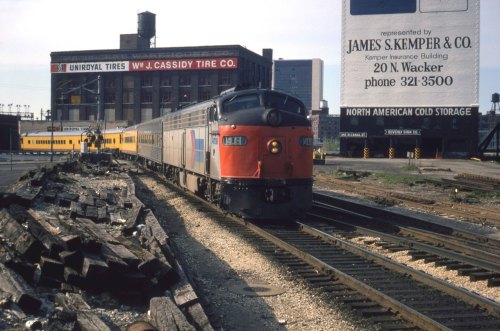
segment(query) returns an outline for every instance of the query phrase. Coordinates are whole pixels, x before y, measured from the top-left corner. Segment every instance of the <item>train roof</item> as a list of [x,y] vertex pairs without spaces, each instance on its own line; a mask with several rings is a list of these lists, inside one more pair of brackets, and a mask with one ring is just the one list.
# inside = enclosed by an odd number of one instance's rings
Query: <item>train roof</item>
[[[48,131],[43,131],[45,132],[24,132],[20,135],[23,137],[27,136],[28,137],[43,137],[52,136],[56,137],[69,136],[81,136],[86,135],[87,131],[56,131],[52,132]],[[125,129],[121,128],[113,128],[115,129],[111,129],[103,130],[103,133],[106,134],[121,133]]]

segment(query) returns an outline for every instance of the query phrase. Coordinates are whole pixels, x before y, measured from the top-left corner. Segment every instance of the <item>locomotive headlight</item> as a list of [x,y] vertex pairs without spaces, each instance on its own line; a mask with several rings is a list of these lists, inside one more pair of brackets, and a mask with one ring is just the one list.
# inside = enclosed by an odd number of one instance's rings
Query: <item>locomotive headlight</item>
[[272,140],[268,142],[268,149],[270,153],[275,155],[280,153],[282,150],[282,146],[280,142],[281,141],[276,140]]

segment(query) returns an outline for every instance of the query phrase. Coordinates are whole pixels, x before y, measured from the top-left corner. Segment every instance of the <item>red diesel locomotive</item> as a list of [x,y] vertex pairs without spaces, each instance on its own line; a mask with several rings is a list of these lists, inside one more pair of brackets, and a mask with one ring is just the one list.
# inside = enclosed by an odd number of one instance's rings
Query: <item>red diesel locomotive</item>
[[231,89],[210,100],[189,106],[136,126],[137,146],[135,153],[130,149],[122,152],[134,155],[145,164],[160,170],[168,179],[216,204],[229,212],[251,219],[283,219],[302,216],[310,207],[312,199],[312,169],[313,135],[304,104],[299,99],[284,93],[267,89]]
[[221,96],[219,102],[220,114],[218,120],[218,141],[220,156],[220,204],[223,208],[248,218],[288,218],[302,215],[309,209],[312,199],[312,168],[313,134],[303,103],[290,95],[268,90],[246,90]]

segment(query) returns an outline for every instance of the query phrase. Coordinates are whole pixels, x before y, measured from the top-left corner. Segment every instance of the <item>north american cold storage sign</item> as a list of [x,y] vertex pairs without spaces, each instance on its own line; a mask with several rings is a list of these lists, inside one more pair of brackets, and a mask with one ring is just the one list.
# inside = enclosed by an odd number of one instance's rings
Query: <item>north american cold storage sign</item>
[[426,106],[471,105],[478,103],[479,74],[479,0],[343,0],[342,71],[341,106]]
[[154,71],[177,70],[197,70],[220,69],[236,69],[238,66],[238,58],[205,58],[203,59],[175,59],[153,60],[114,61],[106,62],[92,62],[70,63],[51,63],[51,73],[71,73],[94,72],[134,71]]

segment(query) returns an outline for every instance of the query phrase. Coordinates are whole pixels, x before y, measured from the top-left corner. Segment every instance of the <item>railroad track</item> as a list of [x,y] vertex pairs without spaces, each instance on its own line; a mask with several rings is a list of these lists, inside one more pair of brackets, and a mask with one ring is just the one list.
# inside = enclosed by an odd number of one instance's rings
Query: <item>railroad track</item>
[[451,186],[466,190],[474,190],[486,192],[496,192],[500,193],[500,181],[496,178],[478,175],[466,173],[460,173],[452,179],[442,179],[438,184],[447,186]]
[[[328,221],[325,225],[325,231],[341,231],[345,237],[364,236],[378,237],[382,241],[377,244],[392,251],[405,250],[415,259],[422,259],[426,262],[433,262],[438,266],[445,266],[449,269],[457,270],[458,275],[469,276],[471,281],[488,280],[488,286],[500,286],[500,241],[477,234],[450,228],[407,216],[393,213],[331,196],[315,193],[313,208],[309,214],[311,219]],[[336,229],[329,229],[335,225]],[[433,228],[435,232],[428,230]]]
[[317,229],[298,223],[294,226],[270,225],[257,225],[241,219],[227,216],[218,220],[244,237],[270,257],[287,266],[297,275],[303,278],[330,299],[342,302],[373,322],[380,324],[381,328],[399,330],[405,329],[450,330],[494,329],[500,322],[500,305],[477,295],[453,286],[427,275],[360,248],[344,240],[336,238]]
[[371,223],[375,220],[381,224],[384,223],[388,230],[399,231],[401,226],[418,228],[453,237],[469,241],[471,245],[482,244],[481,249],[496,250],[500,249],[500,240],[494,235],[487,235],[492,231],[484,231],[484,234],[463,230],[453,227],[429,221],[421,217],[412,216],[409,214],[393,211],[383,208],[362,202],[357,202],[351,199],[341,197],[338,195],[333,195],[313,192],[313,201],[317,203],[322,203],[333,206],[341,210],[348,211],[350,215],[358,214],[363,217],[367,218]]
[[[500,323],[500,305],[472,293],[453,286],[421,272],[412,269],[361,248],[348,242],[298,222],[296,228],[268,226],[251,229],[296,258],[315,268],[316,274],[306,273],[306,276],[312,278],[311,282],[322,290],[331,294],[367,316],[382,324],[382,328],[392,328],[400,317],[419,328],[427,330],[449,330],[495,329]],[[290,258],[278,256],[278,260],[283,260],[291,266],[303,270],[304,266]],[[394,326],[397,330],[402,326]]]
[[364,196],[368,197],[374,200],[385,204],[398,205],[404,205],[408,207],[429,212],[452,216],[464,219],[477,221],[482,223],[486,223],[495,226],[500,226],[500,210],[487,209],[471,205],[461,204],[443,200],[429,199],[414,195],[380,188],[372,187],[365,185],[360,186],[359,183],[332,178],[328,178],[327,181],[335,185],[335,187]]
[[500,323],[500,305],[497,303],[395,262],[319,230],[297,222],[293,225],[255,224],[239,218],[222,217],[204,202],[196,198],[197,209],[205,211],[213,216],[228,228],[246,238],[265,254],[289,267],[292,272],[302,277],[321,292],[321,297],[335,304],[342,302],[385,329],[402,330],[402,329],[451,330],[496,329]]

